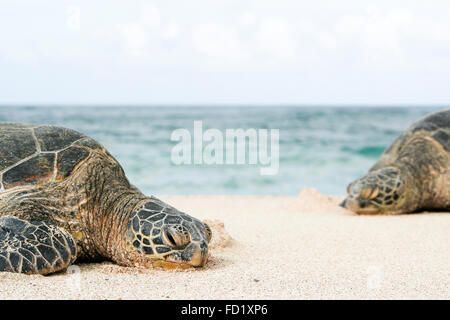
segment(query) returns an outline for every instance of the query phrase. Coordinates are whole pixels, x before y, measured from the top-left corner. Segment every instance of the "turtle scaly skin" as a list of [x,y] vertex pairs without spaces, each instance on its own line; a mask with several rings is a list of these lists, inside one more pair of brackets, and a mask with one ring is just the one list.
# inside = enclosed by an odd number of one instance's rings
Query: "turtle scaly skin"
[[107,259],[126,266],[161,266],[165,268],[203,266],[208,259],[208,244],[212,235],[209,226],[153,197],[146,196],[129,183],[121,166],[99,143],[85,135],[73,130],[61,127],[0,123],[0,271],[47,274],[65,269],[76,260],[100,260]]
[[433,210],[450,211],[450,109],[430,114],[417,121],[402,133],[382,155],[379,160],[369,171],[366,175],[351,183],[347,188],[348,196],[341,205],[360,214],[393,214],[410,213],[422,210]]

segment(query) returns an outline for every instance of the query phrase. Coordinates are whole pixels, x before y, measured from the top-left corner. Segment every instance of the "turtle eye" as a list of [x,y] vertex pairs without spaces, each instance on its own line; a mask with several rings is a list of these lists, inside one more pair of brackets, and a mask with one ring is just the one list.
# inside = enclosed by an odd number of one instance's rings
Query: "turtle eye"
[[208,224],[204,223],[206,235],[207,235],[207,238],[208,244],[211,240],[212,236],[212,231]]
[[180,226],[181,227],[178,227],[170,226],[163,229],[162,235],[163,241],[169,246],[176,249],[181,249],[185,247],[189,244],[190,240],[189,235],[186,229]]
[[380,189],[379,191],[379,187],[375,187],[371,193],[369,197],[369,199],[372,199],[376,198],[379,193]]
[[377,187],[374,188],[370,187],[366,187],[360,192],[360,196],[365,199],[375,199],[379,192],[379,188]]

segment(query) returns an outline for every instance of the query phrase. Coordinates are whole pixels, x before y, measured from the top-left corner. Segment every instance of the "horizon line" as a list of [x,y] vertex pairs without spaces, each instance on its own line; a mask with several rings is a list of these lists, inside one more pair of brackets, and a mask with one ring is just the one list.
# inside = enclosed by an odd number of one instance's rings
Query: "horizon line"
[[91,104],[83,103],[79,104],[61,103],[52,103],[46,104],[40,103],[36,104],[24,103],[0,103],[0,108],[9,107],[92,107],[111,107],[115,108],[122,107],[131,107],[146,108],[165,107],[172,108],[176,107],[187,108],[198,107],[202,108],[209,107],[215,108],[220,107],[247,107],[251,108],[258,107],[275,107],[298,108],[326,107],[335,108],[349,108],[353,107],[376,108],[419,108],[450,107],[450,103],[432,103],[428,104],[420,103],[415,104],[399,103],[382,103],[378,104],[368,103],[338,103],[334,104],[324,103],[313,103],[309,104],[301,103],[249,103],[198,103],[174,104],[164,103],[128,103],[130,104],[123,103],[119,104],[115,103],[95,103]]

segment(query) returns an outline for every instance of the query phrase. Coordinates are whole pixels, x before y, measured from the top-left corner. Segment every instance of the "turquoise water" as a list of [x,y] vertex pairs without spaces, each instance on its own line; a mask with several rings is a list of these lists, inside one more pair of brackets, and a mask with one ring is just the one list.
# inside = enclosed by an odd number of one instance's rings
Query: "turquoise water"
[[[100,142],[119,160],[131,182],[147,194],[233,194],[296,195],[303,187],[314,187],[327,194],[344,195],[347,184],[367,171],[396,136],[413,122],[425,114],[443,108],[415,108],[279,107],[88,107],[12,107],[2,106],[0,110],[0,121],[59,125],[69,127],[87,134]],[[279,172],[275,176],[261,176],[258,165],[174,165],[171,160],[171,149],[178,143],[170,140],[173,129],[184,128],[192,132],[195,119],[203,121],[204,129],[217,128],[223,132],[227,129],[280,129]]]

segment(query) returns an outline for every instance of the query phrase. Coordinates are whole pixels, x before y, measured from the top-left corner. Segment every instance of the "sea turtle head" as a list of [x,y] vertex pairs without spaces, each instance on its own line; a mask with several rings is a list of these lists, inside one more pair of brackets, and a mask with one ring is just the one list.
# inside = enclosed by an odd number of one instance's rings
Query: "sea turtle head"
[[397,168],[391,167],[387,167],[381,169],[375,170],[349,184],[347,188],[347,197],[341,204],[342,207],[349,209],[359,214],[370,214],[393,213],[398,212],[404,201],[404,192],[405,186],[400,172]]
[[211,229],[207,224],[172,207],[157,199],[152,197],[147,203],[137,209],[131,214],[127,230],[127,246],[133,253],[131,256],[135,257],[139,261],[168,269],[192,267],[201,267],[205,265],[208,258],[208,245],[212,235]]

